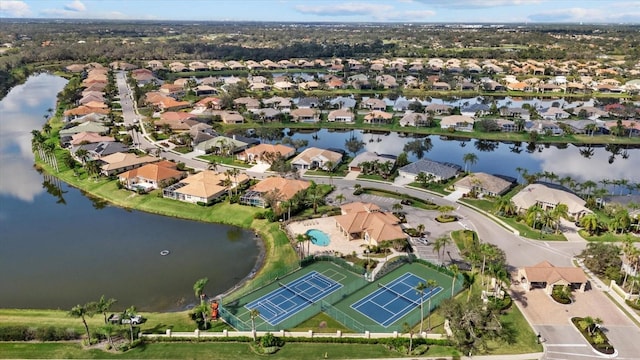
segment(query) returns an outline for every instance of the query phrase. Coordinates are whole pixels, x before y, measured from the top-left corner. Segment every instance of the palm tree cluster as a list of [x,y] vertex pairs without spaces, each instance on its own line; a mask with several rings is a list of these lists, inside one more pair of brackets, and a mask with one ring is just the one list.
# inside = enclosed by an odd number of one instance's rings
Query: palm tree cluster
[[[106,299],[103,294],[98,301],[93,301],[83,304],[79,304],[71,308],[67,315],[76,318],[80,318],[84,326],[87,337],[87,340],[89,344],[93,341],[91,335],[89,327],[86,318],[101,314],[103,315],[104,324],[96,330],[101,334],[104,335],[111,346],[113,347],[113,337],[118,333],[118,329],[115,324],[110,323],[107,314],[118,300],[111,298]],[[137,314],[135,306],[131,306],[121,313],[121,319],[130,319]],[[129,321],[130,335],[130,342],[134,341],[134,326],[133,322]]]
[[359,165],[362,174],[369,175],[378,175],[385,179],[389,177],[393,173],[394,167],[393,163],[390,161],[384,161],[382,162],[378,160],[371,161],[366,161],[359,163]]

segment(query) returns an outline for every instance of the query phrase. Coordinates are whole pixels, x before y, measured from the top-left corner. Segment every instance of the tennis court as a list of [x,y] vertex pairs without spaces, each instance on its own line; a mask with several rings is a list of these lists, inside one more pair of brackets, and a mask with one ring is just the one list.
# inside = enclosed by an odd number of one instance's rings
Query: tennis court
[[249,303],[244,306],[249,311],[256,309],[260,312],[260,317],[271,325],[276,325],[293,315],[312,305],[342,287],[342,284],[327,277],[317,271],[313,271],[289,283],[280,283],[278,288]]
[[[426,280],[412,273],[408,272],[385,285],[380,283],[377,290],[351,305],[352,308],[368,318],[373,320],[385,328],[392,324],[420,305],[421,301],[420,293],[415,290],[417,284],[421,282],[426,284]],[[439,286],[425,289],[422,298],[423,302],[442,291],[442,287]]]

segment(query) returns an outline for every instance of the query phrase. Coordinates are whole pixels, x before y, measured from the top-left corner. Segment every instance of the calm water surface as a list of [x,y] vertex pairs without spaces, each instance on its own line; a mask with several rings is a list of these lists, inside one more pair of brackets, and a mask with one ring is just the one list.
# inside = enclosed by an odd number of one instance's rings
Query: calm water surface
[[[12,90],[0,103],[0,230],[0,307],[69,309],[75,304],[96,300],[103,294],[117,299],[120,307],[134,305],[141,310],[160,311],[183,309],[195,301],[192,286],[197,279],[208,276],[209,284],[205,290],[211,296],[225,291],[249,274],[256,264],[260,252],[257,240],[252,232],[234,227],[185,221],[111,207],[83,196],[81,192],[34,170],[30,142],[32,129],[41,129],[48,108],[55,106],[55,95],[67,83],[64,79],[49,75],[38,75]],[[169,256],[159,255],[162,250],[170,250]]]

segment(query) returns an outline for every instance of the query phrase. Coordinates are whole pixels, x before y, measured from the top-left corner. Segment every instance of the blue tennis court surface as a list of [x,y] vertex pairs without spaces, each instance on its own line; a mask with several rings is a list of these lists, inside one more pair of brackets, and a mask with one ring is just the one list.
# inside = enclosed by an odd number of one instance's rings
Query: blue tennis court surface
[[298,312],[306,308],[342,287],[341,284],[321,274],[316,271],[312,271],[304,276],[286,284],[281,283],[279,288],[245,305],[245,308],[249,310],[255,309],[259,310],[261,318],[272,325],[276,325]]
[[[415,289],[416,285],[421,282],[426,284],[425,280],[411,273],[407,273],[387,284],[380,284],[380,288],[350,306],[352,308],[376,322],[385,328],[392,324],[420,305],[420,294]],[[443,290],[443,287],[426,288],[422,298],[423,303],[431,297]]]

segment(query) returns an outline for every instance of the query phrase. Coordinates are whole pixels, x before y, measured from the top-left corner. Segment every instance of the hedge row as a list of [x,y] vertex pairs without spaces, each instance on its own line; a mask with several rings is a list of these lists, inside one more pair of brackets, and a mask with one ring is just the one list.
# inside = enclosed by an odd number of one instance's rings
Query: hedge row
[[74,340],[78,339],[82,336],[72,328],[62,328],[50,326],[46,327],[33,327],[18,325],[13,325],[11,326],[0,326],[0,341],[31,341],[35,340],[40,341],[51,341]]
[[[332,343],[355,344],[379,344],[397,347],[409,344],[410,339],[405,337],[393,338],[366,338],[336,337],[315,337],[311,338],[305,337],[273,337],[285,344],[290,343]],[[204,337],[198,338],[188,337],[170,337],[144,338],[144,342],[254,342],[251,337],[238,336],[240,337]],[[435,339],[413,338],[413,345],[428,345],[451,346],[451,341],[446,339]],[[261,337],[257,339],[260,341]]]

